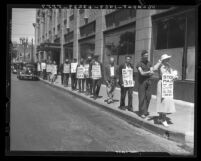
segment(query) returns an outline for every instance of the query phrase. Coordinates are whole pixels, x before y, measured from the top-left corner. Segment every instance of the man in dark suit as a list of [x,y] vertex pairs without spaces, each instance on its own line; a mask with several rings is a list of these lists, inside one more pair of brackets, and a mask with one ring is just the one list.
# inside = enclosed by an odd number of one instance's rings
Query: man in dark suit
[[[126,62],[121,65],[120,64],[119,71],[119,84],[121,88],[121,94],[120,103],[120,107],[118,107],[122,110],[124,110],[126,109],[125,104],[125,98],[127,91],[128,93],[128,108],[127,106],[128,111],[134,112],[133,111],[132,100],[134,84],[134,68],[131,64],[131,56],[125,56]],[[130,78],[131,79],[126,79],[126,78]]]
[[115,63],[114,61],[115,61],[114,57],[111,56],[110,58],[110,62],[105,68],[104,73],[104,77],[106,85],[107,96],[108,98],[104,101],[107,102],[109,104],[114,102],[113,98],[114,96],[114,90],[115,90],[118,77],[118,67]]
[[94,55],[92,62],[90,63],[89,70],[90,77],[92,78],[93,94],[93,98],[96,100],[98,97],[101,85],[103,78],[103,70],[102,63],[98,60],[99,56],[98,55]]

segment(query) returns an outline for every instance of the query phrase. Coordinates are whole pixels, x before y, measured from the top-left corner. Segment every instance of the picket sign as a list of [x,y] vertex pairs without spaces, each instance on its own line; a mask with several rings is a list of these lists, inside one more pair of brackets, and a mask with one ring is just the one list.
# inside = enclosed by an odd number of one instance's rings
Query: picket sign
[[46,70],[47,72],[51,72],[51,65],[49,64],[47,64],[47,69]]
[[84,75],[85,73],[86,78],[89,78],[89,64],[85,64],[84,66],[85,70]]
[[70,64],[64,64],[63,73],[70,73]]
[[173,78],[174,80],[174,75],[172,74],[163,74],[162,77],[162,98],[173,98],[173,91],[174,89],[173,90],[174,86],[174,82]]
[[45,63],[41,63],[41,67],[43,69],[41,70],[46,69],[46,64]]
[[57,74],[57,65],[53,65],[52,68],[52,74]]
[[96,79],[101,78],[101,69],[99,64],[97,65],[92,65],[92,79]]
[[84,78],[84,67],[77,67],[77,78],[80,79]]
[[77,63],[71,63],[71,73],[76,73]]
[[135,81],[133,79],[133,69],[122,69],[123,84],[124,87],[134,87]]

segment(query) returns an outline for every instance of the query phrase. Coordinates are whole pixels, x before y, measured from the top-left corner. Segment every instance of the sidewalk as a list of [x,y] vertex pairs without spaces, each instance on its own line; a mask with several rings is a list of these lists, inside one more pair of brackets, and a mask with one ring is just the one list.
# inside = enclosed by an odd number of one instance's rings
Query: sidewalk
[[[176,109],[177,112],[166,116],[171,120],[169,121],[170,125],[169,127],[165,127],[161,125],[156,123],[156,116],[158,116],[158,114],[154,111],[155,109],[156,98],[153,95],[152,97],[149,108],[150,115],[151,119],[145,120],[141,118],[135,113],[130,112],[126,110],[127,111],[123,111],[119,109],[118,110],[120,95],[120,90],[118,87],[115,91],[115,94],[114,99],[116,100],[115,102],[111,104],[107,104],[104,100],[106,97],[106,89],[105,84],[101,86],[99,97],[100,95],[102,97],[95,100],[84,94],[77,91],[71,91],[70,82],[68,87],[64,87],[62,86],[60,81],[61,79],[59,75],[58,77],[55,84],[51,84],[47,81],[40,79],[42,81],[60,89],[64,90],[69,93],[89,103],[97,106],[102,108],[123,119],[131,124],[149,131],[157,135],[159,135],[171,140],[184,144],[191,148],[193,148],[194,136],[194,108],[193,104],[188,103],[181,101],[175,101]],[[133,92],[133,105],[134,111],[138,112],[138,96],[137,92]],[[127,97],[126,99],[126,105],[127,103]]]

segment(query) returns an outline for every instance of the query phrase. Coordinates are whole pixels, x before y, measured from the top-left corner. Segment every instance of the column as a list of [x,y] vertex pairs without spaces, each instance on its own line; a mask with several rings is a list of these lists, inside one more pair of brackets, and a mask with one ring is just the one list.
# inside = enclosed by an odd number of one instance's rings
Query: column
[[105,21],[104,17],[105,19],[104,14],[105,10],[99,10],[98,17],[97,15],[96,21],[95,42],[95,54],[100,56],[100,61],[103,62],[103,52],[104,44],[103,31],[105,28]]
[[74,9],[74,30],[73,37],[74,35],[73,40],[73,58],[74,58],[78,59],[79,47],[78,41],[79,35],[79,16],[80,18],[78,11],[78,9]]
[[63,14],[64,10],[62,10],[61,19],[61,25],[60,23],[61,27],[61,39],[60,37],[61,41],[61,44],[60,42],[61,46],[60,57],[60,63],[61,65],[64,61],[64,49],[63,44],[64,46],[64,25],[63,20],[64,22],[64,12]]

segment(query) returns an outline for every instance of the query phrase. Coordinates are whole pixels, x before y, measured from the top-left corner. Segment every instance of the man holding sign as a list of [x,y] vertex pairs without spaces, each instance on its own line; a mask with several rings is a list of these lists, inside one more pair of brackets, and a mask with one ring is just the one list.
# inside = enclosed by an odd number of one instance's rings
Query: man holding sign
[[77,59],[73,59],[73,63],[72,61],[70,68],[71,68],[71,84],[72,90],[76,90],[77,82],[76,76],[77,64]]
[[70,64],[68,59],[66,59],[64,64],[63,67],[64,83],[63,81],[64,85],[64,87],[68,86],[69,77],[70,73]]
[[84,66],[85,70],[85,74],[86,84],[86,95],[90,95],[88,94],[92,95],[92,80],[89,76],[89,66],[91,62],[92,58],[92,57],[93,56],[89,55]]
[[76,74],[77,72],[77,76],[79,87],[79,92],[82,93],[84,92],[84,82],[85,84],[84,71],[85,71],[84,68],[84,60],[82,57],[80,60],[80,64],[77,66],[77,70]]
[[131,64],[131,56],[127,56],[125,57],[126,61],[124,64],[120,65],[119,70],[119,84],[121,88],[121,92],[120,105],[119,109],[124,110],[126,109],[125,104],[125,98],[127,91],[128,93],[128,108],[127,106],[128,111],[129,111],[133,112],[132,100],[134,84],[135,84],[134,77],[134,69],[132,65]]
[[103,74],[103,70],[102,65],[100,61],[98,61],[98,57],[99,57],[98,55],[94,55],[94,61],[91,62],[89,69],[90,76],[92,79],[93,93],[94,99],[98,99],[97,98],[99,94],[100,89],[102,81]]

